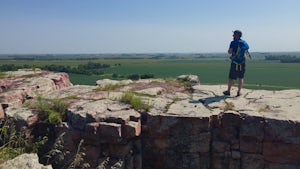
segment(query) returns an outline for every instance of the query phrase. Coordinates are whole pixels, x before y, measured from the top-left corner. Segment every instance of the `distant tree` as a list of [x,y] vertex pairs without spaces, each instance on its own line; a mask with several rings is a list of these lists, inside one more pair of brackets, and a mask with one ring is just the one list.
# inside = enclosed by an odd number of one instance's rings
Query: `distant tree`
[[140,75],[142,76],[139,78],[144,79],[154,78],[154,74],[142,74],[144,75]]
[[296,58],[296,56],[284,55],[267,55],[269,56],[265,56],[265,60],[280,60],[291,59]]
[[28,69],[28,68],[32,68],[33,67],[27,64],[23,64],[23,66],[21,67]]
[[3,64],[5,65],[1,65],[0,68],[1,71],[15,71],[23,67],[21,66],[17,66],[13,64]]
[[288,58],[284,59],[281,59],[280,62],[283,63],[300,63],[300,58]]
[[139,80],[140,78],[141,77],[137,74],[130,74],[132,75],[128,75],[127,78],[133,80]]
[[118,78],[118,74],[113,73],[112,76],[112,78],[116,78],[114,79]]

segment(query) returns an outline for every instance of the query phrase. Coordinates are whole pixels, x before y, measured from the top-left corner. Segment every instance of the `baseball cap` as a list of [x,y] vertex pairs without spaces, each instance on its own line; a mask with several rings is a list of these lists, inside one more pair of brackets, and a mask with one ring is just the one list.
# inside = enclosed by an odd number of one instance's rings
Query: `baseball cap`
[[237,30],[233,31],[233,33],[238,35],[238,36],[242,37],[242,32],[240,30]]

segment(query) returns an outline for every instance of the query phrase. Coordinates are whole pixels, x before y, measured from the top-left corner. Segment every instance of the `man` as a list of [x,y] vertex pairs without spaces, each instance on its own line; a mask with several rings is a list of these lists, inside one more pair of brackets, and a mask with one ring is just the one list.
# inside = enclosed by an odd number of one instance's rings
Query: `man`
[[234,82],[234,80],[238,79],[238,86],[237,97],[241,95],[241,89],[243,85],[244,80],[245,66],[245,56],[249,54],[248,51],[249,47],[246,41],[245,41],[241,39],[242,35],[242,32],[239,30],[235,30],[233,33],[233,41],[231,41],[230,46],[228,50],[228,53],[231,54],[231,58],[230,56],[231,62],[230,70],[229,72],[228,87],[227,91],[224,91],[223,94],[227,96],[231,95],[230,94],[231,88],[233,86]]

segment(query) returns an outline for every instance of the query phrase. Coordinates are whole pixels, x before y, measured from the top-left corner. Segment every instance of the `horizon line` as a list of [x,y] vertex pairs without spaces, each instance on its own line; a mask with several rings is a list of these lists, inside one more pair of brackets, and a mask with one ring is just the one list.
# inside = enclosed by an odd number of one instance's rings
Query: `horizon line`
[[[114,52],[92,53],[71,53],[67,52],[69,53],[0,53],[0,55],[113,55],[132,54],[139,55],[146,54],[229,54],[226,52]],[[251,51],[251,53],[300,53],[300,51]]]

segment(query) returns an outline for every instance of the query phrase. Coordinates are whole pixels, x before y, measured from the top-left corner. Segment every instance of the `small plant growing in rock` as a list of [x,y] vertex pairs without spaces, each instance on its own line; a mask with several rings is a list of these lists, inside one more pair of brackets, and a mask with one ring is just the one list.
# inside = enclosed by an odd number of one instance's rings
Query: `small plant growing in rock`
[[83,152],[84,150],[82,147],[83,142],[84,144],[84,140],[82,139],[79,144],[77,149],[76,153],[72,159],[71,157],[71,162],[68,167],[68,169],[74,169],[78,167],[82,168],[82,169],[86,168],[90,168],[90,165],[88,163],[84,163],[84,161],[85,153]]
[[178,97],[174,97],[173,99],[172,97],[173,102],[176,102],[182,100]]
[[225,101],[225,105],[224,110],[226,111],[230,110],[234,110],[234,106],[235,107],[233,103],[231,102],[229,102]]
[[45,163],[47,165],[49,164],[56,165],[58,164],[65,159],[65,155],[66,156],[71,152],[67,151],[63,151],[64,143],[63,136],[66,134],[64,133],[63,133],[57,137],[53,145],[51,150],[43,155],[41,159],[43,163]]
[[121,159],[116,159],[108,157],[104,157],[103,159],[97,167],[96,169],[105,169],[109,168],[114,169],[119,169],[124,168],[124,161],[120,160]]
[[64,135],[67,133],[62,133],[55,141],[53,145],[51,150],[44,155],[41,159],[46,165],[51,164],[57,168],[68,169],[82,168],[80,169],[90,168],[89,164],[84,162],[84,158],[85,156],[84,150],[82,147],[84,140],[82,139],[79,143],[77,149],[73,157],[69,151],[65,149],[64,144]]
[[264,112],[272,110],[270,109],[272,108],[268,105],[267,105],[263,108],[259,108],[258,112]]
[[102,161],[101,161],[99,165],[98,165],[96,169],[106,169],[107,165],[108,166],[110,159],[111,158],[107,157]]
[[134,109],[138,111],[143,109],[144,110],[148,111],[150,108],[150,106],[144,103],[143,102],[141,98],[137,96],[136,97],[132,91],[128,91],[126,92],[125,92],[123,96],[122,96],[120,101],[125,103],[130,104],[132,105]]
[[185,90],[191,93],[193,92],[192,83],[189,81],[182,80],[178,80],[184,87]]
[[64,120],[66,111],[67,111],[67,105],[63,103],[60,99],[49,100],[39,97],[38,100],[38,108],[37,108],[39,111],[39,119],[42,121],[48,122],[54,124],[60,123]]

